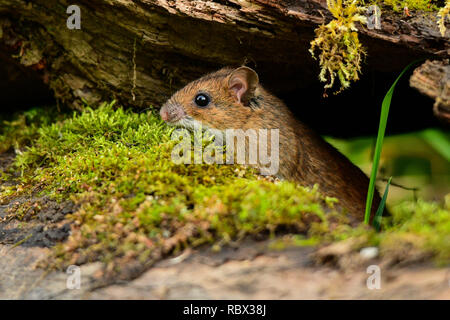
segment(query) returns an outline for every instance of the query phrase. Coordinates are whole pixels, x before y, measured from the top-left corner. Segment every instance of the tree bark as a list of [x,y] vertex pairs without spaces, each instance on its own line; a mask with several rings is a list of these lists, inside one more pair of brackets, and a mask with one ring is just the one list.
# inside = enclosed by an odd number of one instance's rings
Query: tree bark
[[410,79],[410,85],[418,90],[422,93],[434,99],[435,103],[433,109],[435,115],[442,120],[450,123],[450,72],[449,59],[439,61],[427,61],[422,65],[416,69]]
[[[213,1],[165,0],[80,0],[76,2],[81,9],[81,30],[69,30],[65,23],[69,15],[65,11],[72,1],[60,0],[37,0],[32,2],[17,0],[0,0],[0,48],[18,63],[34,71],[53,91],[56,99],[80,109],[83,100],[91,104],[113,98],[124,104],[138,107],[161,104],[177,89],[200,75],[226,65],[237,65],[249,63],[257,69],[265,86],[280,96],[292,94],[313,84],[318,84],[318,62],[313,60],[308,50],[316,27],[333,19],[324,0],[217,0]],[[412,17],[406,17],[383,10],[381,30],[370,30],[365,26],[359,26],[359,33],[368,53],[363,70],[377,70],[381,72],[399,72],[408,62],[420,57],[441,59],[450,57],[449,29],[445,37],[441,36],[435,21],[429,14],[414,13]]]

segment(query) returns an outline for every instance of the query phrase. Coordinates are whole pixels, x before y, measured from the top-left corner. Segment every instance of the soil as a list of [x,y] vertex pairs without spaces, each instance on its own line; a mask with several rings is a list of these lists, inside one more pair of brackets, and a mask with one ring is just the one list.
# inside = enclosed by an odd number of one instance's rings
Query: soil
[[[275,251],[271,246],[272,240],[246,240],[234,246],[228,246],[216,253],[209,247],[203,247],[196,250],[190,249],[175,257],[163,259],[144,272],[126,281],[117,279],[108,285],[99,287],[98,283],[104,266],[100,263],[89,263],[81,266],[81,289],[67,289],[67,282],[71,274],[60,271],[49,271],[36,267],[38,262],[47,257],[53,244],[66,240],[71,228],[64,219],[65,215],[77,209],[71,201],[59,203],[44,196],[33,195],[14,199],[0,206],[0,299],[450,299],[450,269],[433,267],[425,257],[402,258],[403,263],[398,264],[398,259],[393,257],[369,257],[351,250],[351,241],[340,243],[317,249],[309,247],[292,247]],[[368,273],[366,268],[370,265],[379,266],[381,273],[380,289],[369,289],[367,285]],[[21,221],[11,218],[7,215],[22,203],[30,204]],[[7,168],[14,158],[14,152],[0,154],[0,170]],[[0,186],[6,182],[0,180]]]
[[[68,223],[63,221],[66,214],[74,212],[77,208],[72,201],[66,201],[59,203],[46,196],[24,196],[13,199],[6,204],[0,205],[0,244],[19,244],[25,247],[49,247],[54,246],[56,242],[65,240],[69,236],[70,226]],[[0,170],[4,170],[9,167],[14,158],[14,152],[10,151],[0,155]],[[10,217],[10,213],[14,212],[19,206],[26,203],[28,209],[23,214],[23,218],[19,220]],[[10,181],[6,182],[0,180],[0,186],[15,183]]]
[[[217,254],[206,248],[198,250],[189,250],[176,257],[160,261],[136,279],[129,281],[124,281],[101,288],[92,290],[97,275],[102,267],[100,263],[81,265],[81,282],[80,289],[67,289],[66,283],[70,275],[60,271],[47,272],[35,267],[36,262],[48,255],[49,248],[29,247],[15,247],[0,245],[0,293],[0,299],[450,299],[450,273],[448,269],[436,268],[424,263],[399,268],[384,266],[383,261],[377,260],[367,261],[350,269],[344,270],[335,266],[321,266],[314,263],[314,250],[310,248],[296,248],[273,252],[262,250],[268,243],[248,241],[237,248],[226,248]],[[369,275],[366,270],[369,264],[379,265],[381,269],[381,278],[380,289],[368,289],[366,282]]]

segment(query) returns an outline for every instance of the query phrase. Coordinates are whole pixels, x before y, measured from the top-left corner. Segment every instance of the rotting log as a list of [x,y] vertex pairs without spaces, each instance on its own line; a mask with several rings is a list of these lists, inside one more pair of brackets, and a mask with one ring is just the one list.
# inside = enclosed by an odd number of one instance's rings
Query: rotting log
[[[34,71],[52,90],[58,101],[80,108],[83,100],[91,104],[114,98],[123,104],[137,107],[158,106],[177,89],[202,74],[226,65],[237,65],[248,63],[256,67],[266,87],[282,97],[291,95],[312,85],[320,85],[318,79],[319,67],[308,51],[316,27],[333,19],[324,0],[255,0],[210,1],[166,0],[79,0],[75,2],[81,9],[81,30],[71,30],[66,27],[67,9],[74,1],[58,0],[0,0],[0,50],[20,64]],[[384,10],[380,30],[371,30],[359,24],[360,38],[369,53],[362,71],[398,72],[409,62],[419,58],[444,59],[450,57],[449,29],[444,37],[440,34],[433,14],[414,13],[412,17],[407,17]],[[360,88],[361,97],[367,94]]]
[[447,59],[440,61],[427,61],[419,67],[415,69],[410,79],[410,85],[418,90],[422,93],[434,99],[435,101],[433,111],[436,116],[442,120],[450,123],[450,71],[449,60]]

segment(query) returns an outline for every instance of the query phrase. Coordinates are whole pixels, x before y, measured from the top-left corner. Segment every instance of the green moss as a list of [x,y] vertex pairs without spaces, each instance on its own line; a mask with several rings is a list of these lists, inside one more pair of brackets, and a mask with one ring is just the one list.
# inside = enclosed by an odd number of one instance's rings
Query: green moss
[[[67,241],[55,247],[53,264],[64,265],[99,260],[119,265],[123,262],[132,259],[151,261],[187,246],[197,246],[204,243],[210,243],[216,246],[253,234],[272,234],[279,230],[289,230],[306,233],[312,223],[319,223],[337,215],[333,209],[333,199],[322,196],[317,188],[308,189],[289,182],[273,183],[260,178],[251,169],[236,165],[177,165],[171,161],[171,151],[175,142],[170,139],[172,128],[167,127],[158,116],[151,112],[138,114],[115,107],[111,104],[104,104],[95,110],[88,107],[84,111],[62,121],[44,125],[38,129],[36,138],[31,141],[31,145],[16,158],[15,167],[23,173],[20,184],[6,192],[6,197],[25,193],[42,192],[56,199],[71,199],[80,205],[79,210],[66,218],[73,221],[71,235]],[[20,210],[15,218],[20,218]]]
[[366,23],[366,18],[362,15],[363,9],[358,1],[346,0],[327,0],[328,8],[333,15],[334,19],[327,24],[319,26],[315,31],[316,37],[311,43],[310,52],[315,59],[315,51],[319,51],[319,62],[321,70],[319,76],[320,81],[325,82],[325,89],[333,88],[336,79],[337,77],[340,83],[340,88],[337,93],[350,86],[350,82],[358,80],[361,69],[361,61],[366,53],[359,41],[356,25],[357,22]]
[[[94,109],[86,107],[84,112],[58,118],[54,121],[46,120],[17,126],[10,121],[0,139],[11,141],[23,150],[15,160],[14,169],[23,173],[19,184],[0,190],[0,202],[21,195],[44,193],[54,199],[70,199],[78,204],[77,211],[65,217],[72,222],[69,240],[54,247],[48,265],[55,267],[101,260],[108,263],[110,270],[115,270],[125,262],[138,260],[145,265],[189,246],[197,246],[207,243],[218,249],[224,244],[251,235],[274,235],[280,232],[289,235],[273,242],[271,248],[278,249],[288,246],[316,245],[358,237],[364,245],[377,245],[386,253],[403,241],[434,255],[443,263],[449,262],[449,203],[445,206],[424,202],[406,202],[391,209],[394,217],[384,220],[383,232],[378,233],[364,226],[351,228],[344,217],[332,208],[336,200],[321,195],[318,188],[305,188],[290,182],[271,182],[261,178],[251,169],[236,165],[177,165],[171,161],[171,151],[175,142],[170,139],[172,128],[167,127],[154,112],[136,114],[107,104]],[[20,220],[31,204],[24,202],[23,207],[16,207],[11,217]],[[32,131],[32,139],[25,139],[12,128]],[[30,146],[23,149],[23,143]]]
[[423,255],[433,256],[435,262],[439,265],[450,265],[450,193],[446,198],[444,203],[434,202],[427,202],[422,200],[414,201],[404,201],[399,203],[391,208],[392,217],[387,218],[383,218],[383,231],[378,233],[374,230],[362,225],[356,228],[352,228],[344,224],[340,225],[333,230],[328,228],[324,228],[324,224],[320,224],[318,228],[311,230],[310,235],[313,238],[319,238],[322,243],[327,243],[345,240],[351,238],[359,238],[359,242],[360,247],[369,246],[378,246],[382,255],[387,256],[400,256],[407,259],[409,255],[416,255],[419,253]]
[[0,117],[0,153],[4,152],[12,148],[19,149],[21,146],[30,144],[37,136],[38,129],[43,125],[47,125],[57,117],[57,113],[55,108],[47,108],[43,109],[39,108],[34,108],[25,112],[11,116],[10,118],[4,118]]
[[441,204],[434,202],[426,202],[420,200],[416,202],[410,201],[400,203],[392,208],[393,218],[385,222],[385,232],[380,236],[381,250],[394,250],[399,247],[403,243],[408,243],[415,247],[431,252],[440,264],[447,265],[450,263],[450,195],[446,196],[445,203]]

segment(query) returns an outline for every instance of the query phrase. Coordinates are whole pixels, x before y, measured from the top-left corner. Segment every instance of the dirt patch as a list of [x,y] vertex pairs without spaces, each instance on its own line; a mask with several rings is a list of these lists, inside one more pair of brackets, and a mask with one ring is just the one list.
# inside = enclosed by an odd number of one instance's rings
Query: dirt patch
[[[19,244],[23,246],[28,246],[51,247],[57,242],[63,241],[68,237],[70,230],[70,224],[63,221],[65,215],[74,212],[75,206],[73,202],[67,201],[60,203],[45,197],[33,197],[29,199],[22,197],[15,199],[6,205],[0,206],[0,240],[0,244]],[[15,213],[18,207],[25,204],[27,208],[22,215],[22,220],[15,219],[11,213]]]
[[[65,215],[74,212],[76,208],[75,204],[70,201],[64,201],[59,203],[46,196],[23,196],[11,199],[8,203],[0,205],[0,244],[6,244],[21,245],[27,247],[49,247],[54,246],[56,242],[64,241],[68,236],[70,231],[70,227],[69,223],[63,221]],[[0,154],[0,172],[8,170],[15,158],[15,151],[11,151]],[[0,186],[10,186],[18,183],[12,179],[6,181],[0,180]],[[17,214],[19,210],[21,211],[19,215]]]

